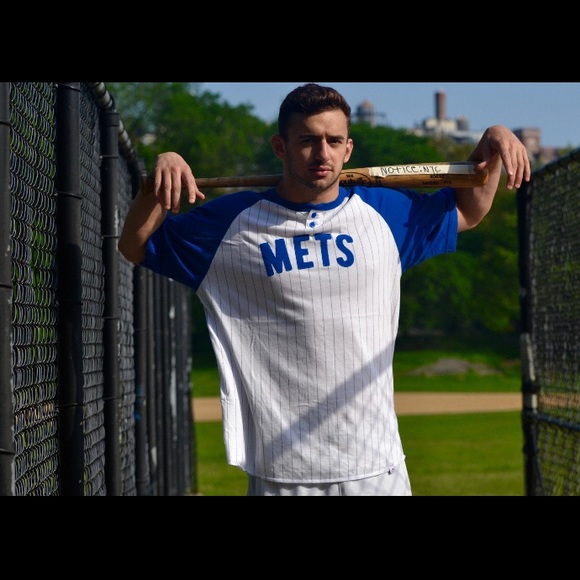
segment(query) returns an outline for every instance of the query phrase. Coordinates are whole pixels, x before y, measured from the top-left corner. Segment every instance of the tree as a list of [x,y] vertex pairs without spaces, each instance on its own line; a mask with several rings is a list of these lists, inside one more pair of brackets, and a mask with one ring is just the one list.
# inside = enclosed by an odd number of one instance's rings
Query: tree
[[219,94],[201,90],[201,85],[190,83],[106,83],[107,88],[113,96],[118,111],[139,155],[143,158],[147,167],[151,166],[159,153],[170,150],[180,153],[192,167],[196,176],[205,177],[260,173],[272,167],[263,167],[264,150],[269,148],[269,126],[251,114],[252,107],[248,105],[232,106],[220,100]]
[[404,335],[416,330],[429,332],[437,330],[460,336],[476,333],[513,334],[519,330],[520,312],[519,298],[517,209],[514,193],[500,190],[489,214],[476,229],[459,234],[457,250],[454,254],[442,255],[417,265],[404,273],[401,282],[401,310],[400,333]]
[[517,201],[515,192],[500,188],[497,193],[491,210],[478,227],[473,230],[459,234],[458,248],[474,257],[477,261],[478,267],[475,273],[473,292],[471,299],[472,312],[470,316],[474,327],[501,334],[518,332],[520,320],[518,231]]
[[353,152],[346,169],[351,168],[422,162],[442,161],[441,155],[429,139],[411,134],[404,130],[381,126],[373,127],[365,123],[353,123],[351,130],[351,136],[354,142]]

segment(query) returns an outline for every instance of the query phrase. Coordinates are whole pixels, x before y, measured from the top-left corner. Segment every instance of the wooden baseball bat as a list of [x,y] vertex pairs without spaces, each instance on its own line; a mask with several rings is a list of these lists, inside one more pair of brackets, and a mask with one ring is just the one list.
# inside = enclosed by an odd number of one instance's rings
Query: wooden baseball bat
[[[472,187],[484,185],[488,179],[488,170],[477,171],[473,162],[464,161],[462,162],[433,162],[358,168],[342,170],[340,176],[340,184],[345,187],[359,185],[370,187],[429,188],[451,187]],[[256,175],[252,176],[216,177],[210,178],[196,177],[196,183],[200,189],[222,187],[272,187],[278,184],[283,175]]]

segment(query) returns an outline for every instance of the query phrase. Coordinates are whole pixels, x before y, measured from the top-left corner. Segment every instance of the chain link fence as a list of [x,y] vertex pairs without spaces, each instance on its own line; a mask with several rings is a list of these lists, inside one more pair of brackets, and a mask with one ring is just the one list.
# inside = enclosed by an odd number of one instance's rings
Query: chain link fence
[[136,154],[104,83],[0,83],[0,461],[0,495],[29,496],[187,495],[196,491],[195,447],[191,401],[191,292],[186,287],[130,264],[117,252],[119,230],[146,169]]
[[524,448],[526,471],[526,496],[578,496],[580,492],[580,148],[534,172],[531,182],[523,185],[518,192],[520,243],[520,279],[522,326],[523,412]]

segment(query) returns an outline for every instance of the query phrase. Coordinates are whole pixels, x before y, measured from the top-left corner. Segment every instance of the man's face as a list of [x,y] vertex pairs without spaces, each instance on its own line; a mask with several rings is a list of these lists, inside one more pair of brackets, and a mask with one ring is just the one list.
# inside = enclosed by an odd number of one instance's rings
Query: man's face
[[288,130],[288,137],[286,141],[279,138],[273,142],[274,152],[284,162],[288,176],[294,181],[311,189],[322,191],[332,186],[338,181],[344,164],[349,160],[353,147],[353,142],[348,136],[348,127],[347,118],[341,110],[337,109],[309,116],[303,115],[293,115]]

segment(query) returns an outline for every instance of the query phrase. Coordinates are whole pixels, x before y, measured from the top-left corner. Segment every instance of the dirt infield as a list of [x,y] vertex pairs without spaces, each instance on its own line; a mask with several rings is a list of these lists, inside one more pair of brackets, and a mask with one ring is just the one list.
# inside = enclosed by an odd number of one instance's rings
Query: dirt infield
[[[452,393],[404,392],[395,394],[395,405],[398,415],[427,415],[484,412],[511,411],[523,410],[522,393]],[[412,374],[431,376],[459,374],[472,371],[480,375],[495,374],[495,370],[484,365],[480,365],[454,358],[443,358],[430,365],[417,368]],[[202,422],[221,421],[221,409],[218,398],[212,397],[193,397],[193,412],[194,420]]]
[[[522,393],[395,393],[395,405],[398,415],[426,415],[506,411],[517,411],[522,409]],[[193,397],[193,412],[194,420],[200,422],[222,421],[221,410],[218,397]]]

